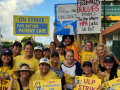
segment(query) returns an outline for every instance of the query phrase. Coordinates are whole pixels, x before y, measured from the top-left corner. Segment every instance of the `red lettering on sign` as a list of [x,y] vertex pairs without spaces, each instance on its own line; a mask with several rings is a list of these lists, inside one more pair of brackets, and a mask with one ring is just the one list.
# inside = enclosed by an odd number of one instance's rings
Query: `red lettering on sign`
[[87,84],[91,84],[92,86],[94,82],[95,84],[95,80],[92,80],[92,81],[93,82],[89,82],[91,81],[90,79],[84,79],[84,83]]
[[80,26],[88,26],[88,22],[86,21],[81,21],[83,22],[79,22]]

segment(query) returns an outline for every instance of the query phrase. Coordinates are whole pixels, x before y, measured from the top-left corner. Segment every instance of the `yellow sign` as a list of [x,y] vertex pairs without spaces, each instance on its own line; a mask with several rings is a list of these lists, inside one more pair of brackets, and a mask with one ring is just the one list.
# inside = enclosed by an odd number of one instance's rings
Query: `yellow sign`
[[104,83],[102,85],[104,88],[104,90],[120,90],[120,78],[116,78],[116,79],[111,80]]
[[49,29],[50,25],[49,16],[20,16],[14,15],[13,18],[13,35],[18,36],[49,36]]
[[0,80],[0,90],[7,90],[8,87],[10,83],[10,80],[4,80],[1,82]]
[[75,82],[77,85],[77,87],[73,89],[76,90],[99,90],[98,87],[99,84],[101,84],[101,80],[100,79],[88,78],[89,77],[76,76],[75,78]]
[[45,81],[43,80],[34,81],[33,84],[34,90],[62,90],[61,87],[61,79],[52,79],[50,80]]

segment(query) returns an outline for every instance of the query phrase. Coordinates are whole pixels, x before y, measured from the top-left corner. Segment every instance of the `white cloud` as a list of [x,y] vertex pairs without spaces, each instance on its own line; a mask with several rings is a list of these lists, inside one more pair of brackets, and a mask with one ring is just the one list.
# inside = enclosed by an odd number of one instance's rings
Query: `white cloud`
[[[2,33],[4,38],[8,38],[14,40],[18,38],[14,36],[13,35],[13,15],[22,15],[22,10],[28,10],[34,7],[34,5],[39,4],[40,4],[45,0],[2,0],[4,1],[0,1],[0,21],[1,31],[2,29],[1,33]],[[2,19],[2,23],[1,21]]]

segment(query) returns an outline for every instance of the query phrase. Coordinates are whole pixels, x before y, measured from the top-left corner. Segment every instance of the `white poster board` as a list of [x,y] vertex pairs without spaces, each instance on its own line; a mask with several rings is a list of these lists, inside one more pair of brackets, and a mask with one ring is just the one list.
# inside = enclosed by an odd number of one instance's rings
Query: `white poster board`
[[77,0],[77,25],[78,33],[76,34],[89,34],[100,33],[101,21],[101,1],[99,0]]

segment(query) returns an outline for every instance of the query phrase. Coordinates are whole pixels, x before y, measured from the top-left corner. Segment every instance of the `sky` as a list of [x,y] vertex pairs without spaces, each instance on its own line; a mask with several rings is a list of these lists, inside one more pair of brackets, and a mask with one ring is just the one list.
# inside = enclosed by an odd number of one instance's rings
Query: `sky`
[[[3,36],[3,38],[7,38],[13,40],[17,40],[17,36],[13,36],[13,15],[19,15],[36,16],[50,16],[50,36],[37,36],[35,37],[35,41],[40,42],[44,44],[50,44],[51,41],[53,41],[53,30],[54,28],[53,23],[55,19],[54,6],[54,4],[59,4],[72,3],[76,3],[76,0],[0,0],[0,21],[1,33]],[[61,37],[58,37],[59,40],[61,40]]]

